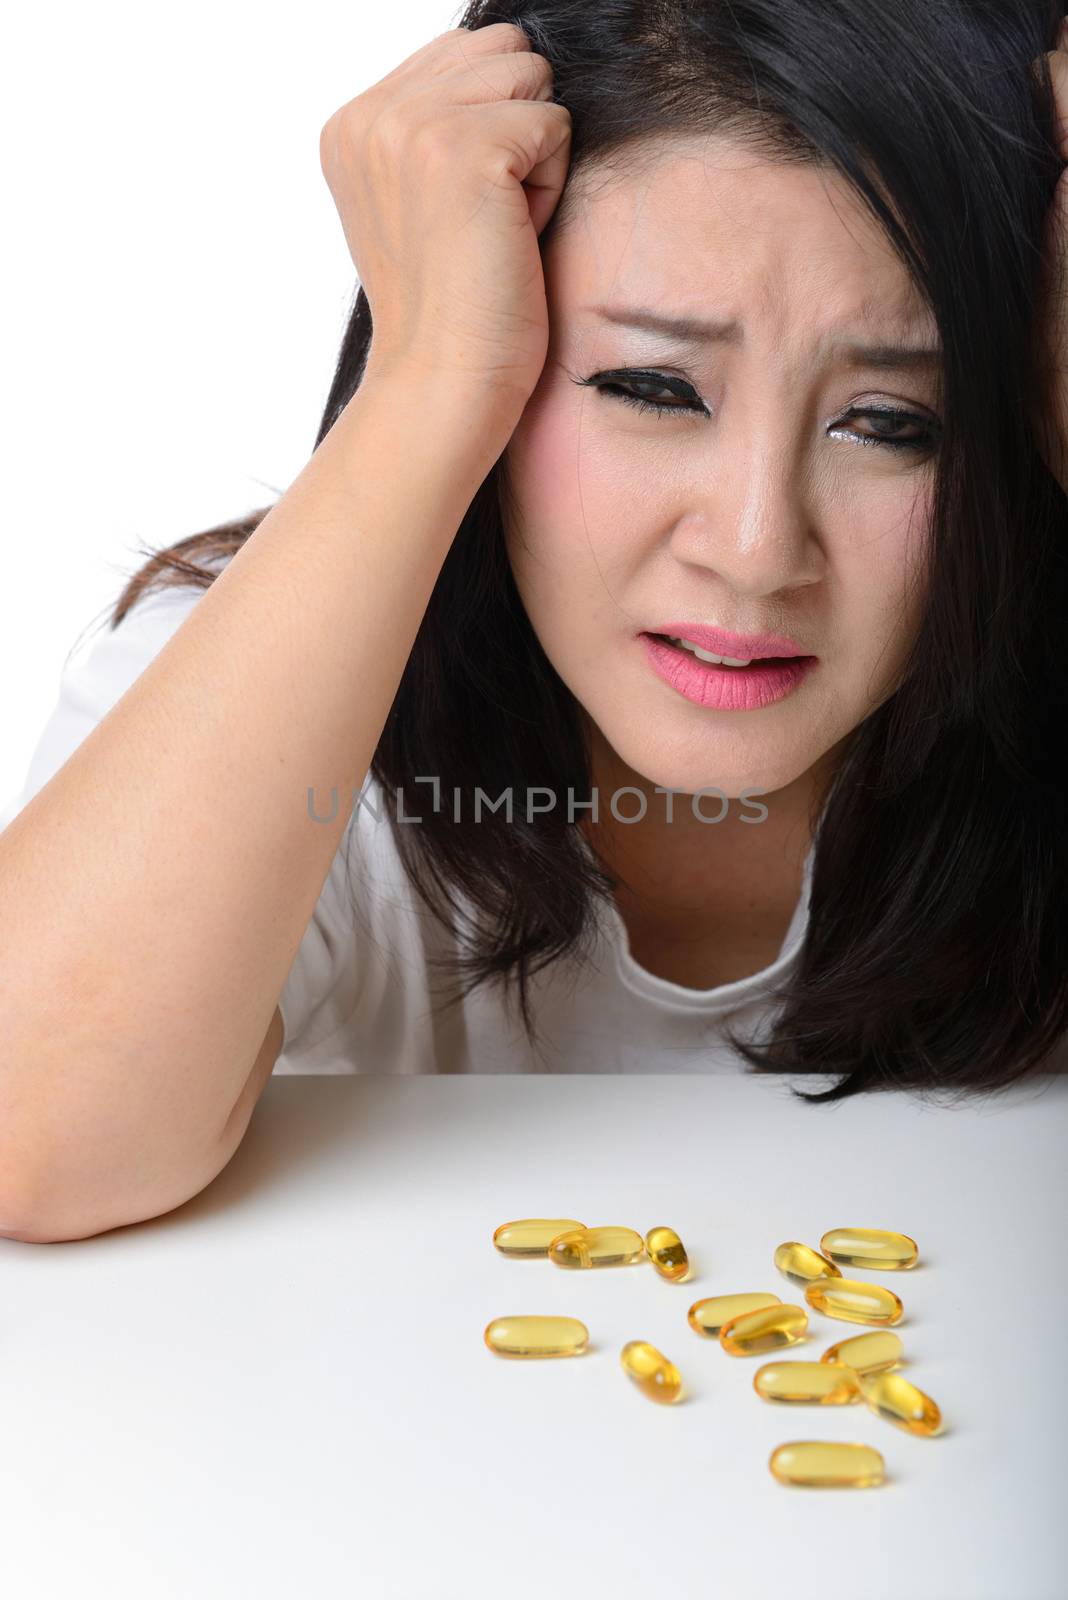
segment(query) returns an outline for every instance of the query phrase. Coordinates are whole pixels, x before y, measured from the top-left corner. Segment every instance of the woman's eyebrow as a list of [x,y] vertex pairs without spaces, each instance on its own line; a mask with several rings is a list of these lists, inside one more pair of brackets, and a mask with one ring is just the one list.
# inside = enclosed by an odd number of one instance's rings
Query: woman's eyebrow
[[738,321],[706,320],[685,317],[672,318],[644,308],[618,307],[591,305],[577,308],[582,312],[595,315],[609,322],[669,337],[680,343],[696,346],[714,342],[738,342],[743,331]]
[[[596,315],[606,321],[665,336],[681,344],[697,347],[711,343],[737,343],[743,334],[741,324],[736,320],[728,321],[687,317],[667,317],[650,309],[593,305],[580,307],[580,311]],[[896,370],[906,370],[938,367],[943,356],[940,344],[913,345],[890,342],[871,344],[849,339],[839,339],[831,341],[830,350],[851,366]]]

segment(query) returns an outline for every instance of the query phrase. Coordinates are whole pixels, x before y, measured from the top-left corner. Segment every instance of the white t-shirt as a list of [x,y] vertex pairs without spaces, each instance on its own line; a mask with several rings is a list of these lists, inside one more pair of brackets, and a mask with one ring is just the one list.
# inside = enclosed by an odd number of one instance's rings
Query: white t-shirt
[[[767,968],[734,982],[699,991],[653,975],[631,958],[624,924],[613,902],[598,907],[597,937],[589,960],[561,957],[530,980],[531,1008],[540,1032],[540,1052],[533,1053],[514,1004],[497,985],[480,985],[462,1001],[435,1014],[434,1000],[452,992],[443,969],[428,967],[428,959],[466,948],[425,909],[403,870],[378,784],[369,778],[346,829],[278,1001],[286,1035],[275,1073],[607,1072],[673,1073],[747,1070],[747,1064],[721,1037],[725,1022],[746,1038],[767,1037],[776,1011],[768,993],[796,961],[807,923],[813,848],[805,859],[802,891],[777,959]],[[81,639],[62,669],[57,702],[41,733],[22,789],[0,813],[0,830],[40,790],[170,638],[206,591],[182,586],[152,593],[138,602],[113,632],[103,619],[85,646]]]

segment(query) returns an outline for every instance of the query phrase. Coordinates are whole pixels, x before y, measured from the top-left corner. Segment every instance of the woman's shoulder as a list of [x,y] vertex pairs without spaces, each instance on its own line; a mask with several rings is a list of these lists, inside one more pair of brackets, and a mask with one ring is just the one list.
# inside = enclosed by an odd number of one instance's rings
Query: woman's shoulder
[[49,780],[139,676],[207,591],[189,584],[171,585],[144,594],[114,626],[112,605],[83,628],[61,663],[55,699],[38,735],[19,791],[11,797],[0,813],[1,831]]

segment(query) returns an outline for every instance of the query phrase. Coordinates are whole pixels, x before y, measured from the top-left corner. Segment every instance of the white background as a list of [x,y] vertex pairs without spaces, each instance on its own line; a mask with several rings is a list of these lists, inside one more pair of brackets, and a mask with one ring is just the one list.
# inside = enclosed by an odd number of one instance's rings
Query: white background
[[38,734],[53,705],[64,659],[141,564],[140,544],[162,545],[271,503],[296,477],[311,454],[357,278],[319,159],[319,130],[330,115],[433,37],[456,25],[464,7],[445,0],[409,0],[395,7],[323,0],[281,5],[251,0],[187,0],[176,8],[103,0],[88,6],[66,2],[17,6],[5,14],[0,103],[5,235],[0,320],[4,475],[0,658],[4,690],[0,746],[0,809],[21,786]]

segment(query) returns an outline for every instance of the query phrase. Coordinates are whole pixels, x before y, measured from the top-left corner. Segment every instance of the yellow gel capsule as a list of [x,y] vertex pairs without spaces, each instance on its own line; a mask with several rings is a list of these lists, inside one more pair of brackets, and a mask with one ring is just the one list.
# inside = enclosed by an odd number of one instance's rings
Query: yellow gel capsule
[[892,1368],[901,1358],[903,1351],[902,1343],[898,1335],[891,1332],[875,1332],[852,1337],[830,1347],[819,1357],[822,1362],[837,1362],[848,1366],[858,1373],[872,1373]]
[[546,1257],[551,1240],[564,1232],[583,1228],[583,1224],[572,1219],[524,1219],[503,1224],[494,1231],[493,1240],[495,1247],[504,1254],[511,1257]]
[[789,1360],[764,1364],[754,1375],[754,1390],[767,1401],[833,1404],[853,1403],[861,1398],[857,1375],[851,1368],[839,1364],[820,1361]]
[[675,1365],[654,1346],[646,1341],[630,1341],[622,1349],[620,1359],[624,1371],[648,1397],[662,1403],[674,1403],[680,1398],[682,1390],[681,1377]]
[[832,1260],[845,1266],[877,1270],[902,1270],[912,1268],[918,1260],[918,1248],[916,1242],[908,1236],[890,1231],[859,1228],[838,1228],[827,1231],[821,1238],[820,1247]]
[[812,1283],[805,1289],[805,1297],[809,1305],[826,1315],[842,1320],[876,1325],[897,1323],[903,1315],[903,1303],[892,1291],[873,1283],[841,1278],[834,1280],[823,1280]]
[[645,1246],[641,1235],[634,1230],[615,1226],[580,1228],[563,1233],[552,1240],[548,1250],[549,1259],[558,1265],[569,1268],[585,1268],[631,1264],[642,1260],[645,1255]]
[[588,1329],[580,1320],[564,1316],[516,1315],[493,1319],[484,1330],[484,1342],[493,1353],[506,1356],[525,1357],[551,1357],[578,1355],[587,1351]]
[[871,1409],[879,1416],[916,1435],[929,1437],[938,1433],[942,1426],[942,1417],[938,1406],[931,1398],[902,1376],[892,1372],[857,1375],[861,1394]]
[[718,1335],[724,1323],[745,1313],[781,1304],[780,1298],[773,1294],[760,1292],[730,1294],[699,1299],[689,1309],[687,1314],[690,1325],[698,1334],[713,1337]]
[[807,1312],[800,1305],[780,1304],[748,1312],[734,1317],[722,1325],[719,1334],[720,1345],[731,1355],[748,1355],[759,1354],[795,1343],[803,1336],[808,1324]]
[[779,1245],[774,1252],[774,1263],[777,1269],[794,1284],[804,1288],[808,1283],[823,1277],[842,1277],[841,1272],[836,1265],[809,1246],[799,1242],[791,1241]]
[[784,1484],[818,1487],[866,1487],[881,1484],[884,1480],[884,1459],[878,1451],[864,1444],[820,1441],[793,1441],[779,1446],[769,1458],[769,1466],[773,1475]]
[[645,1237],[645,1248],[655,1268],[661,1276],[671,1281],[682,1279],[689,1272],[689,1263],[686,1251],[680,1238],[674,1230],[666,1226],[659,1226],[649,1230]]

